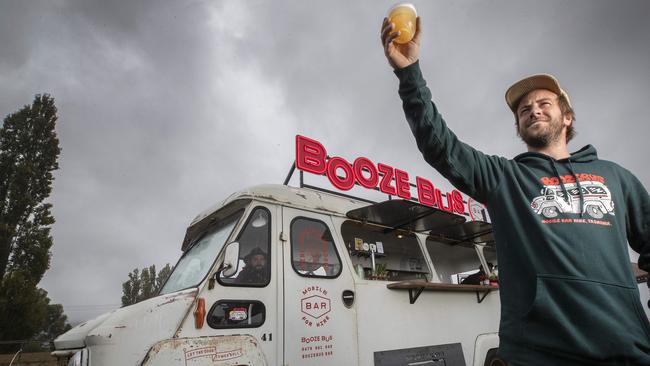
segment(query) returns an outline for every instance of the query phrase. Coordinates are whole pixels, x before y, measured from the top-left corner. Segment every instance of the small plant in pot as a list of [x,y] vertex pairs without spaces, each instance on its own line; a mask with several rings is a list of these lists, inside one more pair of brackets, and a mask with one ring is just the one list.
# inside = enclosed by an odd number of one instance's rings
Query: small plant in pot
[[375,268],[372,272],[371,277],[370,279],[379,280],[388,280],[389,276],[389,272],[388,272],[386,264],[382,263],[377,263],[379,264],[376,264]]
[[499,285],[498,274],[493,272],[489,277],[489,282],[491,286],[495,287],[499,287]]

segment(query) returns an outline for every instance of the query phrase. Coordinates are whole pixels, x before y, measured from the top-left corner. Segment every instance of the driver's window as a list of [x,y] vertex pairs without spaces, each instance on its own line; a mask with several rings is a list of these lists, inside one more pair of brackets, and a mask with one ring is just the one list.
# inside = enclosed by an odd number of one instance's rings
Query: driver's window
[[332,235],[326,224],[320,221],[312,219],[299,217],[293,220],[291,224],[291,256],[293,269],[301,276],[308,277],[315,277],[332,278],[337,277],[340,273],[342,268],[340,258],[336,249]]
[[221,272],[219,282],[226,285],[251,286],[265,286],[269,283],[270,277],[270,266],[271,232],[270,213],[266,208],[258,207],[254,209],[249,217],[245,226],[236,240],[239,242],[239,257],[237,271],[232,277],[225,278]]

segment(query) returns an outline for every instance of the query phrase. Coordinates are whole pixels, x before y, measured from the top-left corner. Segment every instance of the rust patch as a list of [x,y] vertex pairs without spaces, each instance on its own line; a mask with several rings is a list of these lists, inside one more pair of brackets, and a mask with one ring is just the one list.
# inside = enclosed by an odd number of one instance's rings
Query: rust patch
[[190,292],[182,294],[177,294],[169,296],[163,297],[163,299],[168,300],[163,302],[156,305],[158,307],[175,302],[175,301],[185,299],[194,299],[198,290],[194,290]]
[[253,197],[256,197],[264,199],[271,200],[269,201],[282,202],[276,198],[272,195],[257,195]]
[[315,209],[321,211],[327,212],[335,214],[341,214],[338,211],[326,208],[322,206],[316,206]]
[[178,328],[178,329],[173,336],[173,338],[178,338],[183,328],[183,326],[182,325],[185,318],[184,318],[182,322],[181,321],[181,325]]
[[177,299],[175,298],[173,298],[169,300],[158,304],[156,306],[158,307],[172,303],[176,301]]
[[163,299],[170,299],[185,298],[194,297],[198,291],[198,290],[195,289],[191,291],[186,293],[176,294],[168,295],[163,297]]

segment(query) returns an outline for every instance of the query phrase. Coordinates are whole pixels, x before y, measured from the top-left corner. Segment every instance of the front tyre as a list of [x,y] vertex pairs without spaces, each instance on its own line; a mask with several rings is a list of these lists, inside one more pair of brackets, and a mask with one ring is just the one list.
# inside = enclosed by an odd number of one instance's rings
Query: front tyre
[[587,207],[587,213],[592,217],[596,219],[601,219],[604,215],[603,211],[598,206],[594,205],[591,205]]
[[493,348],[495,349],[491,349],[487,352],[485,361],[484,366],[507,366],[507,364],[504,360],[497,356],[497,350],[499,349]]
[[554,206],[550,206],[543,209],[542,210],[542,215],[547,218],[553,218],[558,216],[558,211],[556,207]]

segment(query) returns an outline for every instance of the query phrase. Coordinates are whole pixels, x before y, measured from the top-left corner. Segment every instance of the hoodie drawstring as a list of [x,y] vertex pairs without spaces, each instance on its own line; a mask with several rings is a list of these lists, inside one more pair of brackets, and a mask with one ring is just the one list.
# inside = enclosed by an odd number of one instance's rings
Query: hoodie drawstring
[[[580,205],[579,209],[581,218],[585,217],[584,216],[584,209],[583,211],[584,203],[584,196],[580,182],[575,172],[570,158],[567,160],[569,164],[568,168],[571,174],[574,178],[576,183],[579,194],[580,200]],[[565,195],[564,199],[567,203],[567,204],[571,205],[571,197],[565,185],[563,180],[562,180],[558,171],[557,166],[554,159],[551,159],[553,169],[554,173],[558,178],[563,191]]]
[[564,199],[570,206],[570,197],[565,185],[559,173],[554,159],[550,159],[552,166],[554,174],[558,177],[561,187],[564,193]]
[[580,200],[580,215],[582,219],[584,216],[584,196],[580,182],[575,172],[574,171],[571,161],[570,157],[568,160],[569,166],[569,170],[570,172],[573,176],[574,177],[577,184],[577,188],[579,192]]

